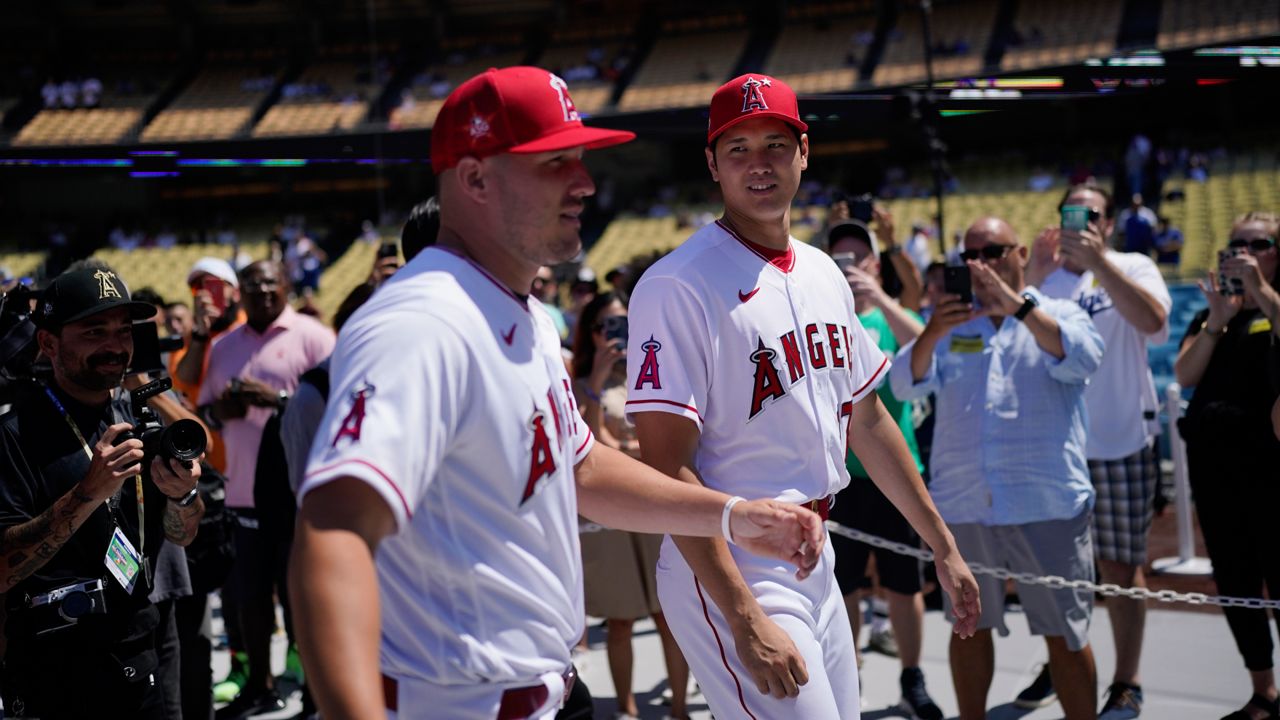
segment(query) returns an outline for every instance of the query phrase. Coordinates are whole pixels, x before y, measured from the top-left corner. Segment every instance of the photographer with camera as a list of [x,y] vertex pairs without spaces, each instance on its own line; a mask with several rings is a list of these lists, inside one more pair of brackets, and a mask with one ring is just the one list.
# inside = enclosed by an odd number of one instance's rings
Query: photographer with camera
[[[1274,480],[1280,462],[1280,442],[1272,431],[1270,417],[1278,394],[1269,379],[1275,358],[1275,328],[1280,326],[1280,253],[1277,249],[1280,217],[1269,212],[1250,212],[1235,220],[1218,271],[1199,283],[1209,307],[1192,317],[1174,366],[1175,377],[1183,387],[1195,387],[1179,429],[1186,443],[1190,485],[1218,591],[1224,595],[1260,599],[1265,585],[1270,598],[1280,597],[1280,554],[1276,553],[1275,509],[1280,501],[1280,485]],[[1273,668],[1273,649],[1266,610],[1229,606],[1223,612],[1251,679],[1253,694],[1243,709],[1226,717],[1235,719],[1280,717],[1280,700]]]
[[25,385],[13,411],[0,420],[0,589],[7,593],[8,620],[4,686],[8,711],[47,718],[119,717],[156,718],[164,716],[154,676],[157,663],[154,636],[158,618],[150,599],[153,563],[165,538],[185,547],[194,537],[203,508],[196,488],[200,467],[186,465],[203,451],[203,433],[179,423],[164,429],[150,410],[141,410],[146,394],[164,389],[155,383],[132,394],[121,386],[134,351],[132,320],[154,316],[153,306],[131,301],[127,288],[112,270],[100,267],[71,270],[56,278],[45,291],[35,316],[39,350],[52,364],[51,382]]

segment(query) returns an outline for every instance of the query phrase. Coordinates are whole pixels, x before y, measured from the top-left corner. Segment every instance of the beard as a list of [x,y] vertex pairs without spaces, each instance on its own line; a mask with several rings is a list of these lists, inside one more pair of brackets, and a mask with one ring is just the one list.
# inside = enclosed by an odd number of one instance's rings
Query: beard
[[[79,386],[92,391],[104,391],[111,390],[121,385],[130,357],[126,354],[103,353],[90,356],[82,363],[74,362],[59,362],[59,369],[64,376]],[[111,362],[117,362],[122,366],[120,371],[102,371],[101,366]]]

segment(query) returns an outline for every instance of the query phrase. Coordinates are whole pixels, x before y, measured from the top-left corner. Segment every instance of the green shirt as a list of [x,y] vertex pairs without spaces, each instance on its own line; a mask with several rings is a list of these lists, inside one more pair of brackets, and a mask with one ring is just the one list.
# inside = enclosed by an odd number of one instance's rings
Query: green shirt
[[[912,417],[912,409],[910,403],[905,403],[895,397],[886,379],[876,391],[891,417],[895,418],[914,460],[918,472],[923,472],[923,466],[917,445]],[[868,312],[859,314],[859,320],[881,351],[891,358],[896,354],[900,347],[883,312],[878,308],[874,308]],[[849,451],[847,455],[847,468],[852,477],[867,479],[869,475],[853,452]],[[907,309],[909,314],[917,320],[921,320],[919,315]]]

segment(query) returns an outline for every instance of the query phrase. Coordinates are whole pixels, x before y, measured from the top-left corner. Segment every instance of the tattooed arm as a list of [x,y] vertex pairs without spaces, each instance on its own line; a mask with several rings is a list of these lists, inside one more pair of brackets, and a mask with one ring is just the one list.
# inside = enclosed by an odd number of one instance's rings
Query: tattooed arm
[[98,506],[117,491],[124,480],[137,472],[143,454],[141,441],[134,439],[127,440],[118,445],[113,445],[114,438],[131,427],[128,423],[119,423],[108,428],[93,449],[90,467],[85,477],[44,511],[30,521],[5,529],[0,537],[0,593],[6,592],[47,563],[85,522]]
[[6,592],[48,562],[72,536],[98,506],[99,502],[87,495],[77,485],[56,501],[52,506],[35,518],[23,524],[6,529],[0,539],[0,592]]
[[204,507],[202,499],[198,497],[190,506],[184,508],[173,502],[167,502],[164,515],[163,521],[166,538],[175,544],[185,547],[196,537],[199,522],[204,512]]

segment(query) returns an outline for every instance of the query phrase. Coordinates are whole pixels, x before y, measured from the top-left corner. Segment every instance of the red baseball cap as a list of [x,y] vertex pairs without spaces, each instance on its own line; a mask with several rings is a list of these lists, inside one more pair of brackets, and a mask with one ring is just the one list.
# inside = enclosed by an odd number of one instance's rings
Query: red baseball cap
[[772,117],[783,121],[803,133],[809,127],[800,119],[796,95],[790,86],[781,80],[757,73],[738,76],[721,86],[713,96],[710,107],[707,141],[709,145],[726,130],[748,119],[759,117]]
[[584,126],[563,80],[551,72],[536,67],[516,66],[498,69],[493,68],[462,83],[448,97],[438,113],[431,135],[431,159],[434,172],[438,174],[454,166],[466,155],[481,158],[501,153],[538,153],[584,146],[590,150],[628,142],[636,137],[632,132],[588,127]]

